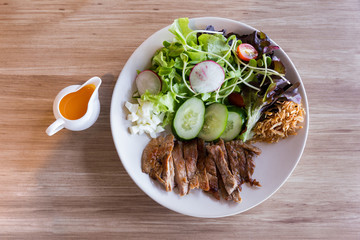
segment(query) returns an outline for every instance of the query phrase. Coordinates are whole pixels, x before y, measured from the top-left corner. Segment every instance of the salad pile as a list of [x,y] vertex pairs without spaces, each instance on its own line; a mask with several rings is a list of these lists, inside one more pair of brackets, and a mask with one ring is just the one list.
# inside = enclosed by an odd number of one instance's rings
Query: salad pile
[[[228,33],[224,30],[216,31],[212,25],[203,30],[193,30],[189,28],[189,20],[185,18],[175,19],[169,30],[174,36],[174,40],[170,42],[164,41],[161,49],[157,50],[151,60],[151,67],[138,73],[136,80],[137,90],[132,97],[137,98],[139,104],[131,104],[127,101],[126,105],[130,112],[128,119],[135,123],[130,128],[130,132],[134,134],[148,133],[153,137],[158,133],[164,130],[165,126],[170,125],[176,137],[183,140],[187,140],[199,137],[207,141],[213,141],[220,137],[225,140],[240,139],[245,142],[252,139],[254,134],[252,130],[263,116],[265,111],[270,108],[278,101],[291,101],[297,104],[301,104],[301,97],[298,91],[299,83],[290,83],[285,77],[285,67],[280,60],[273,54],[279,46],[273,46],[265,33],[257,31],[247,35],[241,35],[237,33]],[[145,105],[146,110],[140,108]],[[152,118],[156,119],[155,124]],[[146,117],[142,116],[146,112]]]

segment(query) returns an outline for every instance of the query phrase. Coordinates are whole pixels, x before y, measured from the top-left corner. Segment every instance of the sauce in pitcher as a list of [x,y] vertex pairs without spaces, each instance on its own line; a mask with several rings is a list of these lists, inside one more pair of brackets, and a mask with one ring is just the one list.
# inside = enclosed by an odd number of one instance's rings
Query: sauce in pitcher
[[86,114],[87,110],[89,101],[96,87],[94,84],[88,84],[83,87],[77,91],[66,95],[63,97],[59,104],[59,109],[62,116],[70,120],[75,120],[80,118]]

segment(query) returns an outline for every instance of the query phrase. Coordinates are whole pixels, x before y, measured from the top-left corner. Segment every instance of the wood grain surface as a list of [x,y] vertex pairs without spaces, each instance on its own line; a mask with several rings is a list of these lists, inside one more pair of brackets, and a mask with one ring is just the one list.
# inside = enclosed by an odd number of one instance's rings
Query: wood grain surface
[[[57,238],[82,239],[328,239],[360,239],[360,46],[360,4],[358,0],[331,1],[197,1],[169,1],[61,0],[0,0],[0,239],[53,239]],[[180,215],[159,205],[142,192],[129,177],[121,164],[113,143],[110,126],[110,108],[112,92],[118,76],[127,60],[135,49],[154,32],[172,23],[176,17],[225,17],[246,23],[265,32],[287,52],[299,71],[307,91],[310,108],[310,130],[307,144],[301,160],[289,180],[269,199],[255,208],[238,215],[216,219],[201,219]],[[86,131],[74,132],[63,130],[49,138],[44,130],[53,122],[52,103],[57,93],[65,86],[82,83],[94,75],[103,78],[100,94],[101,114],[95,125]]]

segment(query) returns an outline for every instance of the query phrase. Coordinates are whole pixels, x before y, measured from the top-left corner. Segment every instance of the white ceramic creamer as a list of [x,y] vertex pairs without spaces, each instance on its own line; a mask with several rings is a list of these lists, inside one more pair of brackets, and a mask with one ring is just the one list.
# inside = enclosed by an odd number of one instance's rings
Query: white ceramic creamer
[[79,131],[87,129],[95,123],[100,113],[99,88],[102,82],[102,80],[98,77],[93,77],[81,85],[72,85],[65,88],[59,92],[54,101],[53,106],[53,111],[56,121],[49,126],[46,130],[46,133],[50,136],[64,128],[74,131]]

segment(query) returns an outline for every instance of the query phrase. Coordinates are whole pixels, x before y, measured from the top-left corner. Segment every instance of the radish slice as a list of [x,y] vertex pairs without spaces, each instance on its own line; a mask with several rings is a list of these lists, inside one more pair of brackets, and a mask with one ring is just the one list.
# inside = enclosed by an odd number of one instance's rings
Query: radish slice
[[211,92],[216,90],[221,86],[224,81],[225,77],[225,73],[223,69],[220,65],[215,62],[211,60],[207,60],[202,62],[201,62],[194,66],[190,74],[189,79],[191,87],[195,92],[200,93],[204,93]]
[[136,84],[138,91],[140,95],[144,94],[146,91],[147,90],[152,94],[157,94],[161,91],[161,87],[162,85],[161,80],[158,75],[154,72],[150,70],[145,70],[141,72],[140,72],[136,78]]

